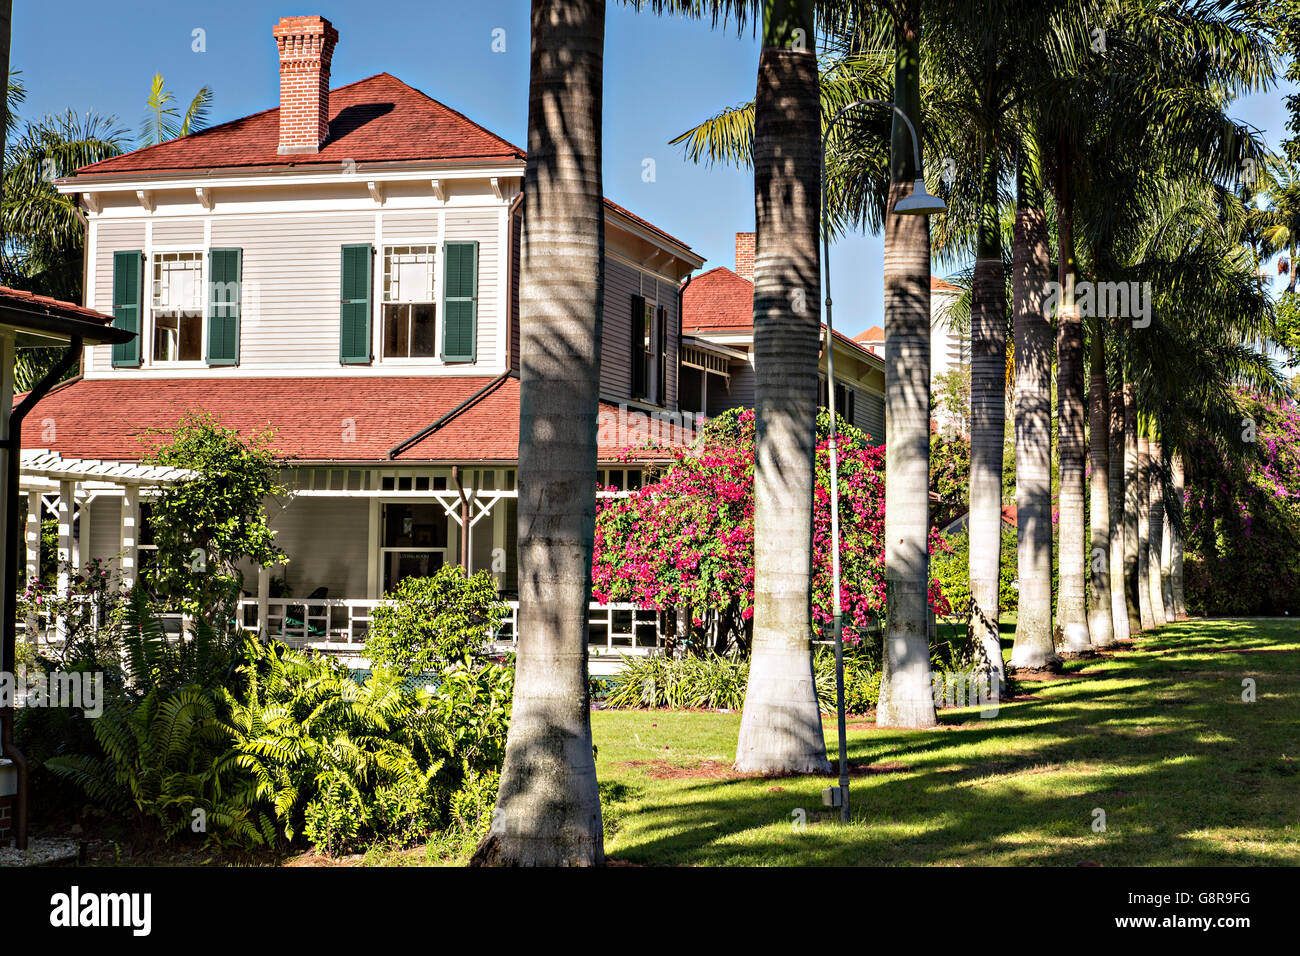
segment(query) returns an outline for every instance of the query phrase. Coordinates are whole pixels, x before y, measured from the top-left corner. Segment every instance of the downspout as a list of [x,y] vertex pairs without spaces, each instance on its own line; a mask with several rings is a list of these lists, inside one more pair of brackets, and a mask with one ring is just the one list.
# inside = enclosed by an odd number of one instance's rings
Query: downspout
[[[16,659],[16,626],[18,537],[16,533],[20,474],[21,430],[24,419],[35,406],[79,361],[83,350],[83,336],[74,335],[59,362],[34,386],[20,406],[10,411],[8,436],[0,444],[7,452],[7,491],[3,502],[6,539],[3,544],[5,559],[0,586],[3,590],[0,600],[0,673],[14,674]],[[15,846],[21,850],[28,848],[28,763],[14,741],[14,709],[11,703],[0,710],[0,752],[13,763],[17,772],[17,790],[14,823]]]
[[438,429],[492,391],[514,374],[511,370],[507,370],[441,417],[431,425],[410,436],[391,448],[387,454],[387,459],[394,459],[404,451]]

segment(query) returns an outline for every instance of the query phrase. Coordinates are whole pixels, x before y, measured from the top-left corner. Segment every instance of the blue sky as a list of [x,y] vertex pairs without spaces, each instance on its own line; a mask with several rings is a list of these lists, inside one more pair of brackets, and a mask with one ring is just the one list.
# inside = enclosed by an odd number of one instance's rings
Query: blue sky
[[[193,5],[147,0],[127,4],[64,0],[56,4],[15,4],[11,60],[27,87],[26,117],[67,109],[114,114],[133,131],[139,124],[152,75],[161,71],[178,99],[186,102],[204,84],[215,90],[211,122],[221,122],[278,105],[278,65],[270,28],[281,15],[321,14],[341,32],[332,72],[335,87],[382,71],[391,73],[519,145],[526,143],[529,4],[523,0],[480,0],[472,4],[430,0],[371,0],[367,4],[313,1],[304,5],[252,0]],[[692,166],[667,141],[723,107],[752,98],[759,45],[748,31],[739,38],[735,29],[633,12],[612,1],[606,22],[605,187],[608,196],[691,245],[708,260],[705,268],[733,264],[734,232],[753,229],[752,176],[746,171]],[[882,308],[882,244],[878,237],[856,236],[839,241],[833,250],[837,328],[851,335],[879,322]],[[1276,90],[1240,103],[1235,116],[1265,130],[1271,146],[1284,137],[1283,93]],[[505,53],[493,52],[493,30],[505,30]],[[194,52],[194,30],[203,30],[207,52]],[[644,160],[655,160],[655,181],[643,181]]]

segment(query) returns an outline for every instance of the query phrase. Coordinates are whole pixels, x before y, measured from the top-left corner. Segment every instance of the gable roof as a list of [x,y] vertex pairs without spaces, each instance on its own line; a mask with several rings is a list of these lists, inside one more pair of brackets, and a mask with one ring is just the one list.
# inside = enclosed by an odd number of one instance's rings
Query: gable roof
[[952,284],[941,278],[932,275],[930,281],[931,292],[955,293],[959,294],[965,291],[957,286]]
[[218,125],[178,139],[93,163],[76,171],[79,177],[122,173],[240,167],[330,164],[424,160],[468,161],[473,160],[523,160],[524,151],[468,119],[464,115],[384,72],[330,91],[330,137],[316,154],[279,154],[279,107]]
[[753,284],[722,265],[691,279],[682,292],[682,333],[688,335],[707,330],[740,330],[753,328]]

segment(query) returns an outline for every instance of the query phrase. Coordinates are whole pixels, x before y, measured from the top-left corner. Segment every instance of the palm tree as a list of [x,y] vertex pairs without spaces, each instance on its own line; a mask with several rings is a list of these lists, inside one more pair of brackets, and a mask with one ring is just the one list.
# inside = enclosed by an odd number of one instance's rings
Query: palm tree
[[1125,538],[1124,515],[1125,475],[1124,405],[1122,382],[1122,329],[1115,337],[1114,348],[1113,377],[1108,398],[1108,458],[1109,470],[1108,504],[1109,549],[1109,578],[1111,610],[1114,636],[1116,640],[1128,640],[1131,636],[1129,611],[1125,583]]
[[1043,191],[1041,157],[1035,132],[1030,127],[1022,132],[1017,169],[1017,204],[1013,253],[1013,277],[1015,376],[1014,404],[1019,582],[1017,621],[1010,663],[1013,668],[1031,670],[1055,667],[1058,662],[1052,630],[1051,380],[1053,347],[1051,324],[1043,307],[1051,275],[1048,226]]
[[206,126],[213,96],[212,88],[205,86],[198,91],[183,114],[178,112],[173,94],[165,88],[162,73],[156,73],[152,79],[150,92],[146,101],[146,113],[138,135],[137,148],[159,144],[200,131]]
[[813,48],[814,18],[810,0],[777,0],[765,7],[754,114],[754,146],[756,245],[754,267],[754,356],[756,387],[755,542],[755,605],[751,663],[735,763],[739,771],[764,774],[829,772],[812,665],[811,600],[812,519],[815,423],[818,383],[820,272],[820,162],[821,146],[817,58]]
[[1092,324],[1090,356],[1089,407],[1089,438],[1091,465],[1090,490],[1091,549],[1090,553],[1089,622],[1090,637],[1095,647],[1102,648],[1114,645],[1116,638],[1113,619],[1110,575],[1111,545],[1110,469],[1110,434],[1109,385],[1106,363],[1105,319],[1095,318]]
[[1141,465],[1137,424],[1136,384],[1131,377],[1127,346],[1119,361],[1122,378],[1123,414],[1123,469],[1124,589],[1130,635],[1149,627],[1148,614],[1143,612],[1138,584],[1140,577],[1140,532],[1139,503],[1141,499],[1140,471]]
[[[928,630],[928,588],[930,345],[930,230],[927,216],[900,216],[891,211],[900,200],[911,195],[919,158],[912,155],[912,146],[906,125],[896,117],[892,123],[890,177],[884,244],[884,317],[886,341],[886,503],[885,526],[886,628],[877,717],[878,726],[929,727],[937,723],[932,691]],[[898,0],[893,4],[895,71],[894,104],[921,131],[921,47],[922,25],[920,0]]]
[[519,483],[519,641],[513,706],[493,828],[473,857],[478,865],[595,865],[604,861],[602,818],[590,729],[588,678],[588,614],[593,548],[596,486],[598,383],[604,286],[604,219],[602,177],[602,103],[605,0],[532,0],[528,145],[524,184],[525,210],[520,281],[521,341]]

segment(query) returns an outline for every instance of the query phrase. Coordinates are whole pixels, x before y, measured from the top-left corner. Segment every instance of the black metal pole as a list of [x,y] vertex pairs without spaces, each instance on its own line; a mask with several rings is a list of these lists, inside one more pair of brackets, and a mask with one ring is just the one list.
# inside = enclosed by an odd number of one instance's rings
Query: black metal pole
[[[10,412],[8,436],[0,444],[7,452],[7,488],[3,504],[5,533],[3,573],[0,577],[0,617],[0,673],[14,675],[16,662],[16,628],[18,537],[17,531],[22,423],[27,415],[80,359],[83,347],[82,335],[74,335],[58,364],[35,385],[21,404]],[[14,708],[10,702],[0,710],[0,744],[4,756],[13,761],[17,772],[17,792],[15,800],[14,829],[15,846],[25,851],[28,845],[28,769],[26,759],[14,742]]]

